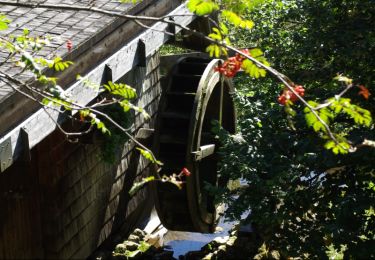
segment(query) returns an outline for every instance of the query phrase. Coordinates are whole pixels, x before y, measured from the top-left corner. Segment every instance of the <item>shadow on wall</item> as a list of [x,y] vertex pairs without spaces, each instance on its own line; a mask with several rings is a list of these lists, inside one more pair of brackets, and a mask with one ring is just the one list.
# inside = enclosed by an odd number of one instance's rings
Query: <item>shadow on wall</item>
[[[4,172],[0,176],[0,259],[19,258],[56,258],[60,259],[79,258],[86,258],[101,245],[120,239],[119,230],[124,237],[141,221],[146,219],[152,208],[151,196],[147,187],[138,192],[134,197],[130,198],[128,192],[133,183],[149,173],[148,164],[134,148],[132,142],[118,143],[119,148],[116,154],[114,163],[109,164],[103,161],[99,144],[94,142],[90,144],[76,143],[69,142],[61,132],[55,131],[36,146],[31,152],[31,160],[26,166],[24,162],[16,162]],[[139,94],[138,105],[146,108],[153,119],[158,105],[160,91],[158,62],[158,54],[148,59],[146,68],[137,68],[130,74],[138,80],[131,85],[136,87]],[[146,127],[153,124],[153,120],[147,124],[140,115],[136,115],[133,130],[134,134],[140,127]],[[68,130],[78,130],[73,122],[68,122],[63,126]]]

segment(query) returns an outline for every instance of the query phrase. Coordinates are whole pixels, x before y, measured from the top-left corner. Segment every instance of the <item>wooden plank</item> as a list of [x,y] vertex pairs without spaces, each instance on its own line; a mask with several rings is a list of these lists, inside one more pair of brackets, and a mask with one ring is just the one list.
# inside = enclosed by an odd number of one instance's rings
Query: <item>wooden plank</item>
[[192,152],[195,161],[199,161],[213,154],[214,154],[215,150],[215,144],[210,144],[201,146],[200,147],[198,151]]
[[16,162],[9,170],[9,174],[0,175],[0,203],[1,207],[0,218],[0,259],[38,259],[43,258],[42,234],[41,227],[40,202],[40,188],[36,174],[35,165],[30,165],[28,169],[24,168],[23,162]]
[[[120,79],[126,73],[139,64],[140,61],[137,52],[140,40],[144,43],[145,52],[147,57],[153,54],[172,36],[159,32],[167,29],[169,25],[159,22],[127,44],[118,51],[95,68],[84,77],[93,83],[100,84],[106,65],[112,70],[113,81]],[[23,148],[22,141],[20,137],[20,129],[22,128],[29,134],[29,145],[30,149],[36,145],[47,136],[56,129],[55,121],[60,123],[64,121],[64,117],[56,111],[50,108],[42,108],[36,112],[6,135],[0,139],[0,145],[10,138],[12,147],[12,157],[14,162],[20,155]],[[99,93],[93,89],[86,87],[81,81],[74,84],[66,90],[67,94],[76,102],[85,105],[95,98]],[[178,15],[175,19],[176,22],[185,26],[191,23],[196,17],[183,14],[189,14],[189,12],[184,4],[182,4],[168,15]],[[176,28],[176,32],[180,32],[180,28]]]

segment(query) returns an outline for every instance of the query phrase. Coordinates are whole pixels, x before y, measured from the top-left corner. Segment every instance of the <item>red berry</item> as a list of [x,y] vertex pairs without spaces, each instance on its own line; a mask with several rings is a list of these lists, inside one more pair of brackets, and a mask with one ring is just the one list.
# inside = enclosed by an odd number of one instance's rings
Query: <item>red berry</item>
[[72,41],[68,39],[66,43],[66,46],[69,52],[71,51],[73,46]]
[[[292,102],[294,102],[298,100],[298,97],[290,90],[286,88],[285,88],[282,93],[278,98],[278,102],[282,105],[285,105],[288,100]],[[305,89],[300,85],[296,85],[293,89],[299,96],[303,97],[305,92]]]
[[191,175],[191,173],[188,169],[184,167],[181,172],[182,173],[184,174],[182,175],[189,176]]

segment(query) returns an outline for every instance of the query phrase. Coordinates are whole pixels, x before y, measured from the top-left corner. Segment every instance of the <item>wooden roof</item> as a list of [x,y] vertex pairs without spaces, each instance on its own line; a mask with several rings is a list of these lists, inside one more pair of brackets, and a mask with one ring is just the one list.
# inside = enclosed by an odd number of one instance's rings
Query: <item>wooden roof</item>
[[[21,34],[24,28],[29,29],[32,35],[37,36],[49,35],[55,38],[50,45],[37,53],[44,57],[60,56],[67,60],[75,61],[75,65],[63,73],[55,73],[50,71],[49,74],[56,76],[60,79],[58,83],[61,87],[66,87],[75,80],[75,75],[87,72],[99,62],[106,58],[143,29],[131,22],[128,26],[129,32],[117,33],[117,39],[109,40],[109,36],[113,34],[126,23],[125,19],[87,11],[59,10],[54,9],[17,7],[9,5],[0,5],[0,12],[5,14],[12,21],[8,30],[0,32],[2,34]],[[29,100],[17,93],[7,84],[0,82],[0,136],[9,130],[30,112],[34,111],[39,107],[36,103]],[[66,4],[87,7],[90,1],[97,7],[107,10],[130,14],[138,14],[143,12],[150,6],[156,5],[161,0],[145,0],[136,5],[128,4],[121,4],[116,0],[84,0],[80,1],[72,0],[61,1],[57,0],[50,0],[28,1],[24,0],[18,2],[33,3],[37,2],[48,4]],[[25,82],[33,82],[33,73],[20,73],[21,68],[15,66],[11,63],[7,62],[0,66],[0,70]],[[69,54],[66,45],[66,40],[71,40],[73,44],[73,49]],[[109,46],[102,45],[94,50],[93,48],[103,41],[109,41]],[[6,57],[7,53],[3,50],[0,54],[0,64]],[[169,9],[173,9],[178,1],[171,1]],[[164,8],[158,12],[162,14],[167,10]]]

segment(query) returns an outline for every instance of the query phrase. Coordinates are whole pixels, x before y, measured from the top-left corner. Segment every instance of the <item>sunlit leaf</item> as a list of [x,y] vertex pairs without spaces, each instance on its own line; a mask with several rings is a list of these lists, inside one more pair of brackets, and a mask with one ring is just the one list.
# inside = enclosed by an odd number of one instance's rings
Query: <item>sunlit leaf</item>
[[254,22],[250,20],[243,19],[235,13],[229,10],[224,10],[223,12],[222,10],[222,15],[232,24],[237,27],[243,28],[250,29],[254,26]]
[[207,15],[219,9],[219,7],[214,1],[208,0],[190,0],[187,2],[187,6],[190,11],[200,16]]
[[149,182],[156,180],[154,176],[150,176],[145,178],[144,178],[139,182],[135,182],[129,192],[129,195],[132,196],[137,192],[146,184]]
[[114,83],[111,81],[108,82],[108,83],[104,85],[105,89],[112,94],[120,96],[126,99],[133,99],[137,97],[136,90],[128,85],[126,84],[118,83]]
[[145,158],[153,163],[160,165],[163,165],[162,162],[161,162],[157,160],[156,159],[152,154],[150,151],[145,150],[138,147],[137,150],[139,150],[142,156],[145,157]]
[[0,31],[8,29],[8,25],[10,22],[10,20],[5,17],[7,16],[0,14]]

